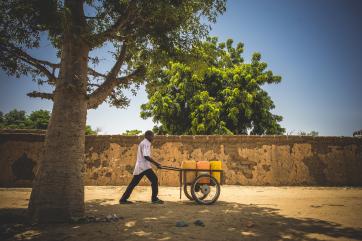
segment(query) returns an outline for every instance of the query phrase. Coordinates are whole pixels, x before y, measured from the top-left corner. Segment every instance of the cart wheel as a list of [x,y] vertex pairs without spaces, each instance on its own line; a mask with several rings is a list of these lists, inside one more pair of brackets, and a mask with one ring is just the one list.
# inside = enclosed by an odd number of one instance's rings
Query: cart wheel
[[194,200],[191,194],[191,187],[190,185],[186,185],[185,183],[184,188],[184,193],[187,198],[192,201]]
[[[191,185],[184,185],[184,192],[186,197],[191,201],[195,200],[194,199],[191,194]],[[204,199],[208,196],[207,195],[206,193],[205,195],[200,197],[199,199],[203,200]]]
[[[197,177],[194,181],[191,186],[191,194],[194,200],[199,204],[209,205],[214,203],[215,202],[216,202],[219,197],[220,193],[220,185],[217,180],[213,177],[207,174],[205,174]],[[205,183],[205,179],[208,180],[208,183]]]

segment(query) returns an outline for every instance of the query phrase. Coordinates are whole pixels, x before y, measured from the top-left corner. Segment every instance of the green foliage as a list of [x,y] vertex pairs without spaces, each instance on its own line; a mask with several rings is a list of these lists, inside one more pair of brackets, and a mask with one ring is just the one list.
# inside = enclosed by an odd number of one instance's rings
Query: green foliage
[[26,129],[31,128],[31,123],[29,119],[27,117],[25,111],[19,111],[16,109],[13,110],[5,114],[3,118],[4,120],[4,128],[15,129]]
[[[5,129],[47,129],[48,124],[50,119],[50,112],[46,110],[39,110],[31,112],[31,115],[27,116],[25,111],[15,109],[3,115],[0,111],[0,128]],[[86,128],[86,135],[94,135],[98,133],[100,129],[92,130],[91,126],[87,125]]]
[[[54,86],[54,79],[59,78],[53,70],[60,67],[46,61],[38,60],[28,56],[25,52],[30,49],[40,47],[41,35],[43,43],[47,37],[50,45],[57,51],[57,57],[60,62],[62,43],[72,41],[81,41],[91,51],[88,60],[88,67],[94,68],[102,61],[91,52],[94,50],[111,46],[111,52],[115,60],[119,59],[123,50],[125,54],[122,63],[122,71],[117,71],[116,77],[128,76],[134,73],[130,79],[114,86],[106,95],[108,103],[117,107],[125,107],[129,104],[129,100],[123,93],[123,89],[130,88],[135,92],[144,79],[144,74],[156,72],[169,59],[188,51],[191,45],[208,34],[210,22],[215,22],[217,16],[225,11],[225,0],[179,0],[175,1],[165,0],[150,1],[140,0],[88,0],[80,4],[81,12],[76,12],[68,6],[76,5],[78,1],[46,0],[1,0],[0,5],[0,66],[7,74],[18,76],[27,75],[40,84],[48,83]],[[88,73],[88,94],[93,93],[104,81],[105,73],[95,74]],[[78,36],[66,39],[64,33],[75,26]]]
[[313,131],[308,132],[302,131],[298,132],[297,135],[306,136],[318,136],[319,134],[319,132],[313,130]]
[[143,133],[141,132],[143,131],[135,129],[133,130],[126,130],[126,132],[122,133],[122,135],[133,136],[137,136]]
[[85,135],[97,135],[98,134],[97,131],[92,129],[90,125],[86,125],[85,131]]
[[29,119],[31,123],[32,129],[47,129],[48,124],[50,119],[50,112],[45,110],[37,110],[39,111],[34,111],[29,115],[28,119]]
[[15,129],[47,129],[47,127],[50,117],[50,112],[45,110],[42,110],[34,111],[28,116],[27,116],[25,111],[14,109],[4,115],[0,112],[0,128]]
[[312,131],[308,134],[311,136],[318,136],[319,134],[320,133],[316,131]]
[[261,53],[254,53],[250,63],[245,63],[242,55],[244,47],[242,42],[233,47],[233,40],[229,39],[224,43],[219,43],[217,38],[209,38],[204,42],[194,45],[188,58],[183,61],[172,61],[156,75],[152,76],[150,82],[146,85],[149,99],[148,103],[142,105],[141,118],[148,118],[152,117],[153,121],[160,124],[154,128],[157,134],[158,129],[164,134],[248,134],[282,134],[285,130],[279,124],[283,117],[270,113],[275,106],[269,95],[261,88],[265,84],[279,83],[282,77],[274,75],[272,71],[267,70],[267,64],[261,61]]
[[362,129],[354,132],[353,131],[353,136],[360,137],[362,136]]
[[3,128],[4,123],[4,119],[3,112],[0,111],[0,128]]

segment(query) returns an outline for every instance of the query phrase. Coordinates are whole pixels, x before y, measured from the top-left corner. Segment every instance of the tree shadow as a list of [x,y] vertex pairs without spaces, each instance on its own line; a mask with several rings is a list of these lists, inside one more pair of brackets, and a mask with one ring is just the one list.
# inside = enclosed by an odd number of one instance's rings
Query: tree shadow
[[[26,209],[0,209],[0,223],[2,227],[0,234],[1,240],[114,240],[225,240],[305,240],[309,241],[341,239],[350,240],[362,240],[362,228],[345,227],[340,224],[318,219],[310,218],[303,219],[284,216],[280,214],[278,209],[253,205],[248,205],[230,202],[219,202],[210,206],[202,206],[189,201],[167,202],[163,205],[157,205],[145,202],[139,202],[129,205],[122,205],[111,203],[112,199],[97,199],[86,203],[87,216],[102,217],[115,214],[121,218],[117,221],[68,224],[36,225],[31,225],[25,217]],[[175,223],[182,220],[188,223],[187,227],[176,227]],[[204,221],[205,227],[195,226],[194,221],[198,219]],[[11,232],[6,232],[5,228],[12,228]]]

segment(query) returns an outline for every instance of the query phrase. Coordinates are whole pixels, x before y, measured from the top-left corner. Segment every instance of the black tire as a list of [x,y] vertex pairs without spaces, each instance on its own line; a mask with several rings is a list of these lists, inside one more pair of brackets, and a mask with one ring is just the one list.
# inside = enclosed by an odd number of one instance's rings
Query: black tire
[[[194,181],[191,186],[191,194],[193,198],[198,204],[209,205],[210,205],[216,202],[218,199],[220,195],[220,185],[218,181],[212,176],[207,174],[203,174],[203,175],[198,176]],[[208,195],[208,194],[198,197],[196,193],[196,186],[199,185],[200,185],[199,182],[201,178],[209,178],[210,180],[210,184],[205,184],[203,185],[207,185],[210,187],[215,187],[216,191],[215,195],[211,198],[211,200],[206,199],[206,198]]]
[[189,193],[188,189],[187,191],[188,185],[185,184],[184,187],[184,193],[187,198],[191,201],[193,201],[194,200],[191,194],[192,193]]
[[[194,199],[191,194],[191,185],[184,185],[184,193],[187,198],[191,201],[194,201]],[[204,200],[202,199],[206,198],[207,195],[202,196],[204,197],[199,197],[199,199]],[[189,187],[190,187],[190,190],[186,189]]]

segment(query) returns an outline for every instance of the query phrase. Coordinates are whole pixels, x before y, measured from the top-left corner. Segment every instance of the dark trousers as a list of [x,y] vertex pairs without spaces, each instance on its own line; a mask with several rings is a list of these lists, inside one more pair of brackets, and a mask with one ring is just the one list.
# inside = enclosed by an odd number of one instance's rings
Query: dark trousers
[[142,178],[142,177],[146,175],[146,176],[149,180],[151,182],[152,190],[152,201],[154,201],[158,199],[157,197],[158,193],[158,179],[156,175],[153,171],[152,169],[149,169],[144,171],[138,175],[134,175],[133,178],[127,188],[125,192],[121,198],[121,200],[125,201],[126,200],[129,198],[134,188],[135,188]]

